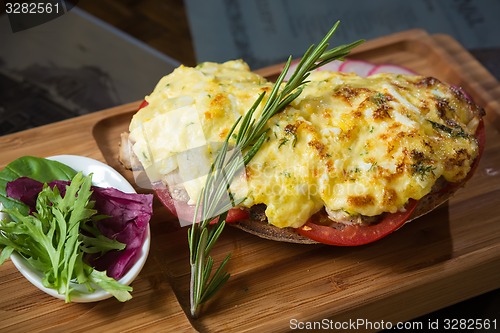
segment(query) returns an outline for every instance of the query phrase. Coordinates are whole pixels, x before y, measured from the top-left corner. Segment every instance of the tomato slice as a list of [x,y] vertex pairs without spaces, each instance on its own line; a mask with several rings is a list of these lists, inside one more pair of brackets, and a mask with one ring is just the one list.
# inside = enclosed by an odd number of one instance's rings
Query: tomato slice
[[147,106],[148,105],[150,104],[145,100],[143,100],[138,109],[139,110]]
[[[155,193],[162,204],[169,209],[170,212],[183,221],[192,222],[195,212],[195,206],[179,200],[175,200],[171,195],[167,188],[162,187],[154,189]],[[249,217],[249,213],[248,210],[237,208],[233,208],[228,211],[228,214],[226,220],[228,223],[237,221],[245,219]]]
[[406,205],[404,211],[389,214],[385,214],[381,221],[375,224],[366,226],[354,225],[342,225],[338,228],[314,223],[323,217],[319,214],[315,215],[303,226],[295,230],[300,234],[321,243],[329,245],[344,246],[356,246],[370,243],[386,236],[403,225],[415,209],[418,203],[417,200],[410,199]]

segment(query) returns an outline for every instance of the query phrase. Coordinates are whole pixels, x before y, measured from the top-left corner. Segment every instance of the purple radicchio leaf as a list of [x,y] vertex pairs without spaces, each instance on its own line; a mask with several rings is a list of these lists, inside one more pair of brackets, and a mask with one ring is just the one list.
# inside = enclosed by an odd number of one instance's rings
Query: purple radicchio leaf
[[94,207],[100,214],[110,216],[110,217],[97,222],[97,226],[103,235],[110,238],[126,244],[126,248],[122,251],[110,251],[99,257],[89,257],[88,259],[97,270],[106,270],[108,275],[116,279],[118,279],[124,275],[136,261],[144,241],[147,231],[149,221],[152,215],[152,209],[153,195],[147,194],[125,193],[113,188],[107,188],[93,187],[93,191],[92,199],[96,201]]
[[43,183],[37,181],[27,177],[20,177],[13,181],[8,182],[6,185],[6,195],[11,198],[16,199],[22,202],[30,208],[30,214],[35,210],[37,197],[41,191],[43,187]]

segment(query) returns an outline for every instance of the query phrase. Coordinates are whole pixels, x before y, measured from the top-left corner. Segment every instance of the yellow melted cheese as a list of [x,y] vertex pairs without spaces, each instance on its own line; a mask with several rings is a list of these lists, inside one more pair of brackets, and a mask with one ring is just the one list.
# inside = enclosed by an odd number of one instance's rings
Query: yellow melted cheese
[[[268,222],[279,227],[300,227],[313,214],[325,206],[328,211],[356,215],[374,216],[386,212],[395,212],[401,209],[410,198],[419,199],[429,193],[437,179],[441,177],[452,183],[463,179],[470,169],[470,165],[479,152],[474,135],[479,120],[469,108],[475,107],[466,101],[450,87],[432,78],[387,74],[380,74],[364,79],[353,74],[319,71],[311,74],[302,94],[282,112],[268,121],[268,139],[246,168],[246,177],[237,179],[232,187],[238,196],[247,198],[242,205],[248,207],[265,203]],[[238,116],[244,114],[262,91],[269,91],[273,85],[251,71],[243,61],[231,61],[223,64],[205,63],[195,68],[181,67],[161,80],[151,95],[146,98],[149,104],[135,115],[130,125],[130,136],[135,153],[153,180],[161,180],[164,175],[177,170],[183,175],[185,189],[194,203],[204,183],[204,178],[214,150],[209,143],[222,141]],[[193,152],[186,157],[185,151]]]

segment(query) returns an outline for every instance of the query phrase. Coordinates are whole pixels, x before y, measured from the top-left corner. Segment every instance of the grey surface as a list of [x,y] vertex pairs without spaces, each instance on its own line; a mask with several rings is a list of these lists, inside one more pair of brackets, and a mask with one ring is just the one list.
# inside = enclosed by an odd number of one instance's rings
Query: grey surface
[[181,63],[161,53],[77,8],[73,9],[60,17],[48,22],[23,31],[13,32],[6,15],[0,15],[0,135],[2,135],[142,99],[146,95],[150,93],[160,78],[170,72]]

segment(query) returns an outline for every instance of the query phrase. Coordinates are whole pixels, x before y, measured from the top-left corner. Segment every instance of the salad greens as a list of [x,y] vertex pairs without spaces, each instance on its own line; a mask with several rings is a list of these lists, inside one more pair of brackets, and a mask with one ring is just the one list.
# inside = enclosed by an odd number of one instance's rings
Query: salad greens
[[[59,162],[31,156],[26,156],[13,161],[0,172],[0,202],[3,206],[2,212],[8,214],[8,219],[0,219],[0,265],[15,251],[26,260],[28,264],[43,274],[42,284],[46,287],[54,289],[69,302],[76,292],[93,292],[97,285],[121,301],[130,300],[132,288],[117,282],[134,263],[141,250],[152,214],[152,195],[125,193],[113,188],[104,188],[92,186],[92,175],[86,176]],[[83,286],[75,288],[75,283]]]
[[[94,225],[80,224],[82,238],[85,239],[81,249],[85,252],[84,261],[99,271],[106,271],[107,275],[117,280],[123,277],[135,263],[137,257],[141,252],[148,229],[148,225],[152,214],[152,195],[129,193],[125,193],[113,188],[107,188],[91,186],[92,194],[91,199],[94,203],[94,209],[103,217],[98,219]],[[6,190],[7,196],[21,201],[28,206],[30,212],[36,211],[36,201],[45,184],[27,177],[22,177],[8,183]],[[127,245],[124,250],[111,250],[103,253],[110,238]],[[57,186],[62,197],[71,181],[56,180],[47,184],[51,187]],[[89,244],[99,244],[99,249],[93,249]],[[97,215],[92,219],[97,220]]]
[[112,249],[124,249],[124,244],[109,239],[102,248],[99,242],[89,242],[85,244],[86,237],[81,237],[80,228],[90,225],[87,230],[93,229],[92,225],[94,217],[101,218],[93,208],[94,202],[90,200],[91,192],[91,176],[84,177],[81,173],[77,173],[66,188],[64,198],[61,194],[57,186],[51,187],[45,184],[36,201],[36,211],[29,215],[25,215],[15,208],[3,210],[11,216],[13,221],[0,220],[0,246],[4,247],[0,260],[1,264],[6,258],[4,251],[8,254],[15,250],[24,257],[32,267],[44,273],[42,282],[45,287],[54,289],[66,297],[66,302],[70,302],[72,289],[70,282],[75,280],[80,284],[85,285],[89,293],[94,291],[92,284],[98,285],[121,301],[125,301],[131,298],[129,292],[133,289],[128,286],[121,285],[117,281],[94,269],[84,262],[83,257],[85,251],[93,252]]

